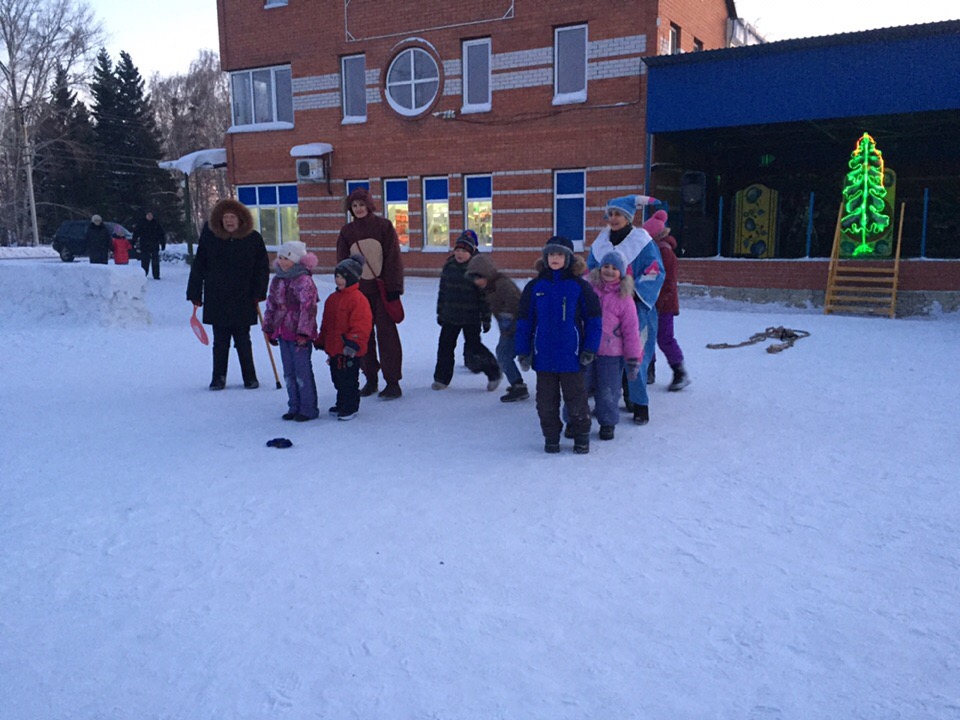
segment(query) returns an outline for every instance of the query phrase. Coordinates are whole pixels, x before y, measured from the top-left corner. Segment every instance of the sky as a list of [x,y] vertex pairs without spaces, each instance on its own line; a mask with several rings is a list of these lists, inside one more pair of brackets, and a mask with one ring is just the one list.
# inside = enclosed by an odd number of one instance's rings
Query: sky
[[[107,46],[114,60],[122,49],[128,51],[144,77],[149,78],[155,72],[165,76],[185,72],[201,48],[219,51],[215,0],[147,0],[141,3],[128,0],[91,0],[91,4],[110,36]],[[955,0],[914,0],[903,2],[866,3],[854,0],[809,0],[801,6],[779,0],[736,0],[738,15],[755,26],[769,41],[960,18],[960,7]]]
[[[559,455],[545,455],[533,399],[508,405],[459,364],[447,390],[430,389],[437,345],[437,278],[406,278],[402,399],[363,399],[357,419],[285,422],[287,391],[276,388],[262,334],[252,333],[260,389],[244,390],[234,350],[224,392],[209,392],[211,353],[190,331],[186,265],[169,259],[184,246],[168,246],[159,281],[147,280],[139,265],[63,263],[57,258],[0,260],[0,609],[0,682],[4,720],[160,719],[328,720],[632,720],[636,719],[793,720],[799,718],[956,720],[960,706],[960,493],[956,420],[960,383],[950,364],[960,346],[960,313],[896,319],[824,315],[821,310],[683,297],[675,326],[693,382],[681,392],[667,392],[663,357],[650,392],[650,425],[638,427],[622,412],[614,441],[599,442],[594,424],[589,455],[576,455],[565,438]],[[735,349],[707,350],[706,343],[735,342],[780,325],[811,333],[778,355],[764,351],[770,341]],[[312,356],[323,411],[335,400],[327,365]],[[314,276],[322,299],[333,290],[332,274]],[[293,441],[289,449],[265,447],[277,436]]]

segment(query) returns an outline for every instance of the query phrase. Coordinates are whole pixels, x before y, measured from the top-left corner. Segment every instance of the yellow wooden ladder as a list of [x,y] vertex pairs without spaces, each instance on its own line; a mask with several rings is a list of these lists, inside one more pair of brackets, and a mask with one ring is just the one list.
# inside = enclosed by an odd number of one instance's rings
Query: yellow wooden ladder
[[838,217],[828,275],[824,306],[824,314],[856,314],[885,315],[891,318],[895,317],[900,259],[900,250],[905,204],[901,204],[901,211],[894,257],[890,260],[840,259],[840,217]]

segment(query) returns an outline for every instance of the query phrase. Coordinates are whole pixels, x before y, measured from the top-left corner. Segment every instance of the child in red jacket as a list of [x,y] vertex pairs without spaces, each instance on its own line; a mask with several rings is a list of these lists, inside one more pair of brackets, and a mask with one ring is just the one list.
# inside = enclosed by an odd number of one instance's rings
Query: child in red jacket
[[360,401],[359,373],[362,358],[367,352],[368,341],[373,329],[373,317],[369,302],[360,291],[358,283],[363,270],[364,259],[360,256],[353,256],[337,264],[335,271],[336,289],[325,302],[319,334],[314,344],[316,348],[327,352],[332,381],[337,392],[336,404],[328,411],[340,421],[351,421],[358,412]]

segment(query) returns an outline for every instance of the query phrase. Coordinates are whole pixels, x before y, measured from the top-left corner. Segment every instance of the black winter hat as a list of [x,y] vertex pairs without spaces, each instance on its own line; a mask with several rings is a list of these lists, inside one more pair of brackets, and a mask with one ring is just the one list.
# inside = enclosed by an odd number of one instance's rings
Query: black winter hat
[[552,236],[546,243],[543,249],[543,259],[546,264],[548,254],[555,253],[563,253],[566,257],[565,267],[569,267],[574,253],[574,247],[572,241],[565,237],[561,236]]
[[347,286],[357,283],[362,275],[365,258],[360,255],[354,255],[342,261],[335,267],[335,274],[344,277]]

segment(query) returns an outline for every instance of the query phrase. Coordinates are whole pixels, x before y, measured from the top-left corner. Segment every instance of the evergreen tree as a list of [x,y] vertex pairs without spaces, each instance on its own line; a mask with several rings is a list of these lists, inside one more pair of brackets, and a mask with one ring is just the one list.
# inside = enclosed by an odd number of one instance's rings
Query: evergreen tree
[[88,217],[92,212],[96,179],[92,162],[93,152],[93,129],[86,107],[70,89],[67,70],[61,66],[57,70],[45,119],[37,128],[35,136],[35,164],[34,179],[38,218],[41,236],[50,238],[63,221]]

